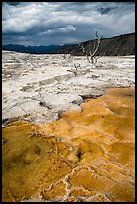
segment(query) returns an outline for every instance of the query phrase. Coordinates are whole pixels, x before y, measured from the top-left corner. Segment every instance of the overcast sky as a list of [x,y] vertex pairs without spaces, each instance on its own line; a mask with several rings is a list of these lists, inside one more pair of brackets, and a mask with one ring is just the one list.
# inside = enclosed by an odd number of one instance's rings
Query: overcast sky
[[135,32],[135,3],[129,2],[20,2],[22,3],[14,2],[4,2],[2,8],[2,40],[3,44],[7,44],[12,43],[12,44],[29,45],[53,45],[59,44],[59,45],[71,43],[77,43],[94,38],[97,29],[99,36],[110,37],[118,35]]

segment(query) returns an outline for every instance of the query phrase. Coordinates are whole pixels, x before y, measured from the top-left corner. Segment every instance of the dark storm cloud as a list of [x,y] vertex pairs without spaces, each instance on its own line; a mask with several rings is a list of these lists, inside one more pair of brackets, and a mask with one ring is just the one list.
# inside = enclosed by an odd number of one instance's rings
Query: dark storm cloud
[[[18,2],[5,2],[8,4],[14,6],[16,6],[21,3]],[[4,1],[3,3],[5,3]]]
[[102,8],[98,8],[97,11],[101,13],[103,15],[107,14],[113,9],[117,9],[117,7],[113,7],[109,8],[111,7],[105,7],[107,8],[100,7]]
[[98,30],[99,34],[105,37],[110,37],[116,35],[133,32],[135,31],[135,4],[130,2],[127,3],[123,2],[118,3],[114,2],[19,2],[11,2],[4,2],[2,10],[2,29],[3,35],[2,39],[4,44],[10,43],[14,44],[33,45],[63,44],[70,43],[75,43],[93,38],[96,30]]

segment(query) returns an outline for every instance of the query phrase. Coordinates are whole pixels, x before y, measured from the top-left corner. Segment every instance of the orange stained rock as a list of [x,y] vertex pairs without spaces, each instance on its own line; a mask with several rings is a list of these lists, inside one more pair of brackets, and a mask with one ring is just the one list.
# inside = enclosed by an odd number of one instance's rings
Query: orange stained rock
[[66,194],[65,185],[63,182],[60,182],[55,185],[53,185],[53,187],[48,190],[43,191],[41,194],[45,200],[51,200],[56,198],[56,197],[60,198],[64,195]]
[[72,111],[68,111],[64,112],[59,120],[45,125],[28,123],[24,121],[17,121],[10,124],[2,130],[2,196],[3,202],[14,202],[29,199],[34,196],[39,195],[46,201],[50,201],[79,202],[112,202],[130,202],[134,201],[134,197],[135,191],[134,186],[135,148],[134,144],[135,122],[135,92],[134,88],[114,88],[106,90],[106,94],[96,99],[86,99],[85,103],[81,104],[82,112]]

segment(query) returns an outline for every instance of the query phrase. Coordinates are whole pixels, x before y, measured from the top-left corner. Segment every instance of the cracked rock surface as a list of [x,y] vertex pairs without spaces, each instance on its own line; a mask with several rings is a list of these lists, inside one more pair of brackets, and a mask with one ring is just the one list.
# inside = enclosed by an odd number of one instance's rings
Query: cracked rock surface
[[46,124],[38,124],[21,121],[12,122],[7,127],[3,128],[2,137],[3,148],[2,161],[3,165],[2,170],[2,182],[3,187],[2,192],[3,202],[15,202],[19,201],[24,202],[109,202],[135,202],[135,154],[134,140],[135,128],[135,109],[134,105],[135,95],[134,88],[114,88],[106,90],[106,94],[96,99],[87,99],[81,105],[82,112],[72,110],[64,112],[59,120]]
[[[134,56],[124,57],[103,57],[99,59],[96,67],[90,66],[87,61],[86,57],[75,57],[69,61],[64,60],[62,54],[50,55],[39,55],[20,53],[9,51],[3,51],[2,54],[2,113],[3,125],[11,121],[18,119],[28,120],[37,123],[47,123],[58,119],[58,113],[67,110],[81,110],[79,104],[83,103],[83,96],[91,96],[95,97],[104,94],[105,89],[108,87],[134,87],[135,83],[135,61]],[[80,65],[75,76],[75,65],[80,64]]]

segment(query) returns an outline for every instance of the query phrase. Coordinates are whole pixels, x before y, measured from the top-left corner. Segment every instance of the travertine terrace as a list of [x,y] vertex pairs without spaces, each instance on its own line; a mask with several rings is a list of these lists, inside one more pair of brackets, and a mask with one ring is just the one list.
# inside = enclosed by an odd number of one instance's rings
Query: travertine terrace
[[[85,57],[74,57],[74,59],[68,62],[64,60],[62,55],[34,55],[11,52],[3,52],[3,94],[3,110],[2,153],[2,194],[3,202],[32,201],[49,202],[47,201],[64,202],[135,202],[134,176],[135,174],[134,170],[135,166],[134,155],[135,109],[134,105],[135,95],[134,89],[135,83],[135,64],[134,56],[124,57],[106,57],[100,58],[97,67],[90,67]],[[74,64],[82,64],[75,75]]]
[[[126,57],[106,57],[100,58],[97,64],[97,67],[91,67],[87,61],[86,57],[75,57],[67,61],[63,59],[63,55],[35,55],[5,51],[3,51],[2,56],[2,115],[3,123],[17,119],[31,120],[33,122],[42,123],[57,120],[60,112],[68,109],[81,110],[79,104],[83,103],[83,98],[80,96],[97,96],[102,95],[107,87],[135,87],[135,61],[134,56]],[[77,72],[77,76],[76,77],[73,71],[75,71],[74,65],[81,65]]]

